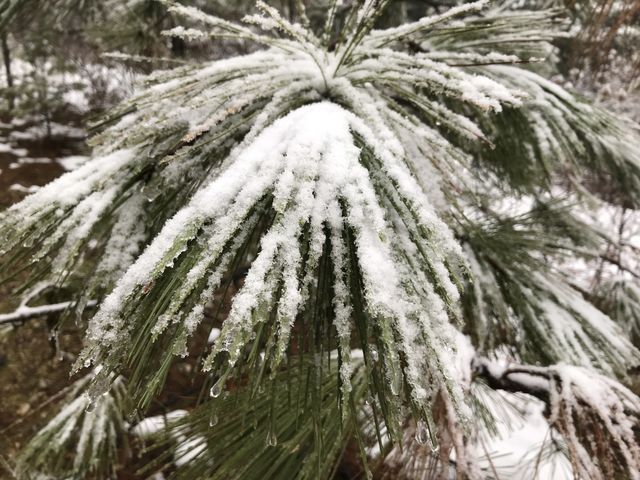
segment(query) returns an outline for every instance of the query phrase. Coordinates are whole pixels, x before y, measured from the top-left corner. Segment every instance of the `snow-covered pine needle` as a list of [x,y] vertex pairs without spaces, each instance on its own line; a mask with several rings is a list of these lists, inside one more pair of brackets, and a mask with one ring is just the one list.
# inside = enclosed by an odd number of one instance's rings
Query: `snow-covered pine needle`
[[125,383],[122,377],[117,377],[112,383],[110,391],[92,401],[86,391],[93,375],[89,374],[77,381],[68,396],[68,401],[62,408],[28,443],[21,452],[17,460],[17,471],[20,478],[32,478],[39,475],[54,475],[58,478],[84,478],[95,475],[99,478],[113,478],[119,458],[126,451],[127,439],[127,425],[124,416],[128,400]]
[[[560,354],[603,371],[623,375],[625,361],[637,362],[638,354],[606,316],[583,304],[575,292],[545,269],[538,275],[516,266],[515,252],[539,266],[547,244],[527,238],[514,249],[506,236],[494,243],[466,218],[487,210],[482,194],[548,193],[556,172],[571,172],[577,186],[585,175],[609,173],[632,204],[638,203],[640,171],[636,154],[640,139],[634,129],[590,106],[529,70],[493,63],[521,62],[550,47],[554,13],[533,13],[540,25],[526,25],[529,17],[482,9],[484,1],[474,2],[405,26],[373,31],[385,1],[365,1],[346,12],[344,39],[333,39],[331,17],[323,37],[287,21],[264,3],[261,16],[248,17],[249,25],[238,25],[167,0],[170,10],[198,23],[203,30],[172,30],[182,37],[223,36],[253,41],[267,48],[243,56],[156,72],[147,77],[136,96],[111,112],[96,128],[93,159],[0,214],[0,266],[4,276],[30,267],[33,283],[43,278],[74,290],[80,299],[97,298],[101,307],[89,324],[86,346],[77,366],[104,365],[94,382],[94,396],[113,374],[128,370],[129,387],[139,407],[146,407],[163,385],[174,355],[188,355],[192,337],[204,326],[206,304],[242,265],[249,268],[212,350],[204,352],[214,397],[221,394],[230,378],[246,380],[254,392],[269,383],[298,348],[318,357],[339,348],[342,407],[347,408],[352,394],[353,346],[361,348],[370,387],[380,403],[385,427],[393,440],[400,441],[401,407],[408,404],[415,419],[440,428],[436,434],[468,464],[463,443],[466,408],[463,384],[453,369],[458,328],[473,330],[475,318],[463,313],[464,285],[470,272],[478,284],[501,277],[501,291],[476,289],[480,296],[491,293],[505,326],[525,319],[524,329],[512,328],[528,360],[553,363]],[[478,22],[491,26],[503,41],[498,45],[478,37]],[[537,219],[542,232],[553,223],[549,216]],[[88,286],[83,279],[87,270],[100,273]],[[551,326],[554,338],[536,343]],[[489,308],[477,313],[486,320],[496,313]]]

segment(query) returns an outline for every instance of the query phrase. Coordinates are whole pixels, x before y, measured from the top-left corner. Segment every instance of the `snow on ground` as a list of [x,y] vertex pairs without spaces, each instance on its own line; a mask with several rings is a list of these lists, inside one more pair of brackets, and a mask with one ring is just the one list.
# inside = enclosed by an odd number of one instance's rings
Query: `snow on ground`
[[[61,166],[65,170],[73,170],[86,161],[86,157],[72,154],[84,150],[82,146],[87,135],[86,130],[75,125],[67,117],[83,117],[97,107],[105,107],[132,93],[137,76],[127,68],[116,64],[108,65],[68,63],[63,70],[49,61],[35,65],[15,57],[10,64],[17,93],[17,107],[12,118],[0,123],[0,188],[5,192],[31,193],[36,190],[31,184],[48,182]],[[56,113],[62,107],[63,116],[57,115],[45,122],[46,115],[32,106],[26,107],[30,89],[21,90],[21,86],[32,82],[37,78],[46,84],[48,114]],[[6,84],[6,73],[3,68],[0,72],[0,85]],[[24,106],[29,111],[21,111]],[[51,145],[51,139],[57,143]]]
[[[11,68],[15,87],[20,93],[20,86],[25,83],[33,81],[34,76],[45,80],[50,99],[65,105],[80,114],[88,113],[95,105],[96,100],[101,101],[109,98],[115,100],[130,95],[133,91],[138,76],[127,67],[115,63],[111,65],[68,63],[67,72],[55,67],[51,61],[47,61],[35,68],[32,63],[14,57],[11,62]],[[0,84],[6,84],[6,74],[4,68],[0,72]],[[11,123],[19,122],[19,119],[14,119]]]
[[15,169],[19,168],[24,165],[41,164],[49,164],[54,161],[50,158],[46,157],[32,158],[28,157],[18,159],[16,162],[9,163],[9,169]]
[[10,144],[4,143],[0,143],[0,153],[5,153],[18,157],[24,157],[28,153],[26,149],[16,147]]
[[42,139],[48,137],[58,138],[81,139],[85,138],[86,134],[84,129],[79,128],[54,122],[50,122],[48,126],[43,123],[36,125],[34,125],[23,131],[12,131],[9,135],[9,140],[14,141]]
[[9,190],[15,191],[28,194],[33,193],[37,191],[42,187],[35,185],[28,186],[28,187],[21,184],[13,184],[9,186]]
[[[499,474],[501,480],[568,480],[572,478],[570,463],[562,454],[550,454],[551,436],[549,425],[543,414],[544,406],[542,402],[532,398],[525,400],[520,396],[518,400],[523,414],[521,418],[511,418],[509,427],[505,422],[497,422],[498,436],[488,441],[485,447],[491,456],[493,466]],[[492,471],[488,461],[484,459],[482,466]]]

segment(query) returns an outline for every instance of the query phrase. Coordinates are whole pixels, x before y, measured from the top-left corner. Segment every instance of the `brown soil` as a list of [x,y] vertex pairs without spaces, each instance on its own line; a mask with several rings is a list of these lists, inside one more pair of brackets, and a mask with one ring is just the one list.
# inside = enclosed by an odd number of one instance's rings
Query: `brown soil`
[[[57,400],[63,397],[67,387],[71,382],[69,374],[73,360],[81,345],[81,334],[73,325],[61,329],[58,336],[58,349],[51,335],[57,318],[44,318],[30,319],[22,325],[0,326],[0,479],[13,478],[12,469],[16,454],[25,443],[46,421],[57,410]],[[9,152],[0,152],[0,210],[22,199],[27,193],[9,188],[12,184],[19,184],[25,187],[45,184],[62,174],[64,170],[57,162],[17,164],[19,157]],[[13,148],[26,149],[28,158],[55,158],[82,153],[85,149],[83,142],[61,138],[12,141]],[[11,294],[12,284],[0,285],[0,312],[12,311],[16,306],[18,300]],[[0,143],[7,144],[10,130],[6,127],[0,129]],[[3,118],[3,122],[8,123],[11,119]],[[19,128],[27,129],[28,124]]]
[[59,335],[60,352],[56,351],[55,343],[50,337],[52,319],[33,319],[21,326],[16,327],[0,335],[0,423],[0,452],[7,464],[0,465],[0,478],[5,478],[2,474],[2,467],[9,469],[18,451],[56,409],[57,401],[64,395],[66,386],[70,383],[69,374],[73,359],[81,342],[76,329],[64,329]]
[[[36,318],[14,326],[0,326],[0,479],[15,478],[13,473],[16,457],[23,446],[60,409],[60,403],[75,378],[69,376],[75,358],[82,346],[82,329],[69,322],[65,323],[58,336],[58,346],[51,337],[58,320],[55,316]],[[17,164],[19,157],[10,153],[0,152],[0,210],[20,201],[28,193],[10,188],[14,183],[27,187],[34,185],[44,185],[65,172],[57,162]],[[180,408],[192,408],[196,403],[205,381],[204,375],[191,373],[196,369],[196,358],[189,357],[176,362],[169,373],[165,387],[146,414],[153,415]],[[54,158],[85,153],[86,149],[82,142],[54,138],[40,140],[13,142],[13,147],[27,149],[29,158]],[[200,351],[205,348],[208,330],[214,322],[219,324],[228,311],[230,298],[237,286],[228,293],[218,319],[209,318],[195,339],[194,351]],[[118,472],[118,478],[124,480],[142,478],[136,473],[140,462],[140,453],[133,442],[134,454]],[[11,294],[13,284],[0,285],[0,313],[15,310],[19,300]],[[10,132],[7,128],[0,127],[0,143],[7,143]],[[50,299],[53,303],[61,299]]]

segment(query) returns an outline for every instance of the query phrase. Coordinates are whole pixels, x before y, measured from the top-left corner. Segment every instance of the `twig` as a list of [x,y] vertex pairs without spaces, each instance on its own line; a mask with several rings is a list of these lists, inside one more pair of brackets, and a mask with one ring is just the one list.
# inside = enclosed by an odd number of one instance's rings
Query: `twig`
[[546,369],[542,367],[515,365],[510,367],[502,368],[498,367],[488,359],[480,357],[473,360],[474,372],[475,376],[482,378],[490,388],[502,390],[513,393],[525,393],[535,397],[548,404],[550,393],[550,386],[545,386],[549,381],[550,372]]
[[640,279],[640,274],[622,264],[619,260],[610,256],[606,254],[603,254],[598,257],[602,260],[606,262],[614,265],[618,267],[622,271],[626,272],[630,274],[636,278]]
[[[5,324],[11,324],[24,322],[30,319],[47,316],[54,313],[58,313],[63,311],[70,307],[74,306],[76,302],[67,301],[58,303],[33,307],[25,306],[21,306],[11,313],[0,314],[0,325]],[[97,305],[97,301],[91,300],[87,303],[87,307],[94,307]]]

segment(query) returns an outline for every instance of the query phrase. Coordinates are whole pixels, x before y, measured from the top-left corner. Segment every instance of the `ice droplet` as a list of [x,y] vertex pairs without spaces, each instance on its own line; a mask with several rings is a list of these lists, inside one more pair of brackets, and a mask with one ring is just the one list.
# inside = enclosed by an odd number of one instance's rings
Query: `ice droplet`
[[225,384],[226,380],[223,376],[211,387],[210,392],[210,396],[214,398],[216,398],[220,396],[222,392],[224,384]]
[[376,362],[379,360],[379,356],[378,352],[376,348],[371,348],[370,351],[371,357],[374,362]]
[[425,421],[419,420],[416,427],[415,439],[418,444],[422,445],[426,445],[429,441],[429,433]]
[[273,429],[269,429],[266,440],[266,445],[269,446],[273,447],[277,445],[277,437],[274,430]]
[[212,427],[214,426],[218,423],[219,419],[217,412],[214,411],[210,414],[209,419],[209,426]]

